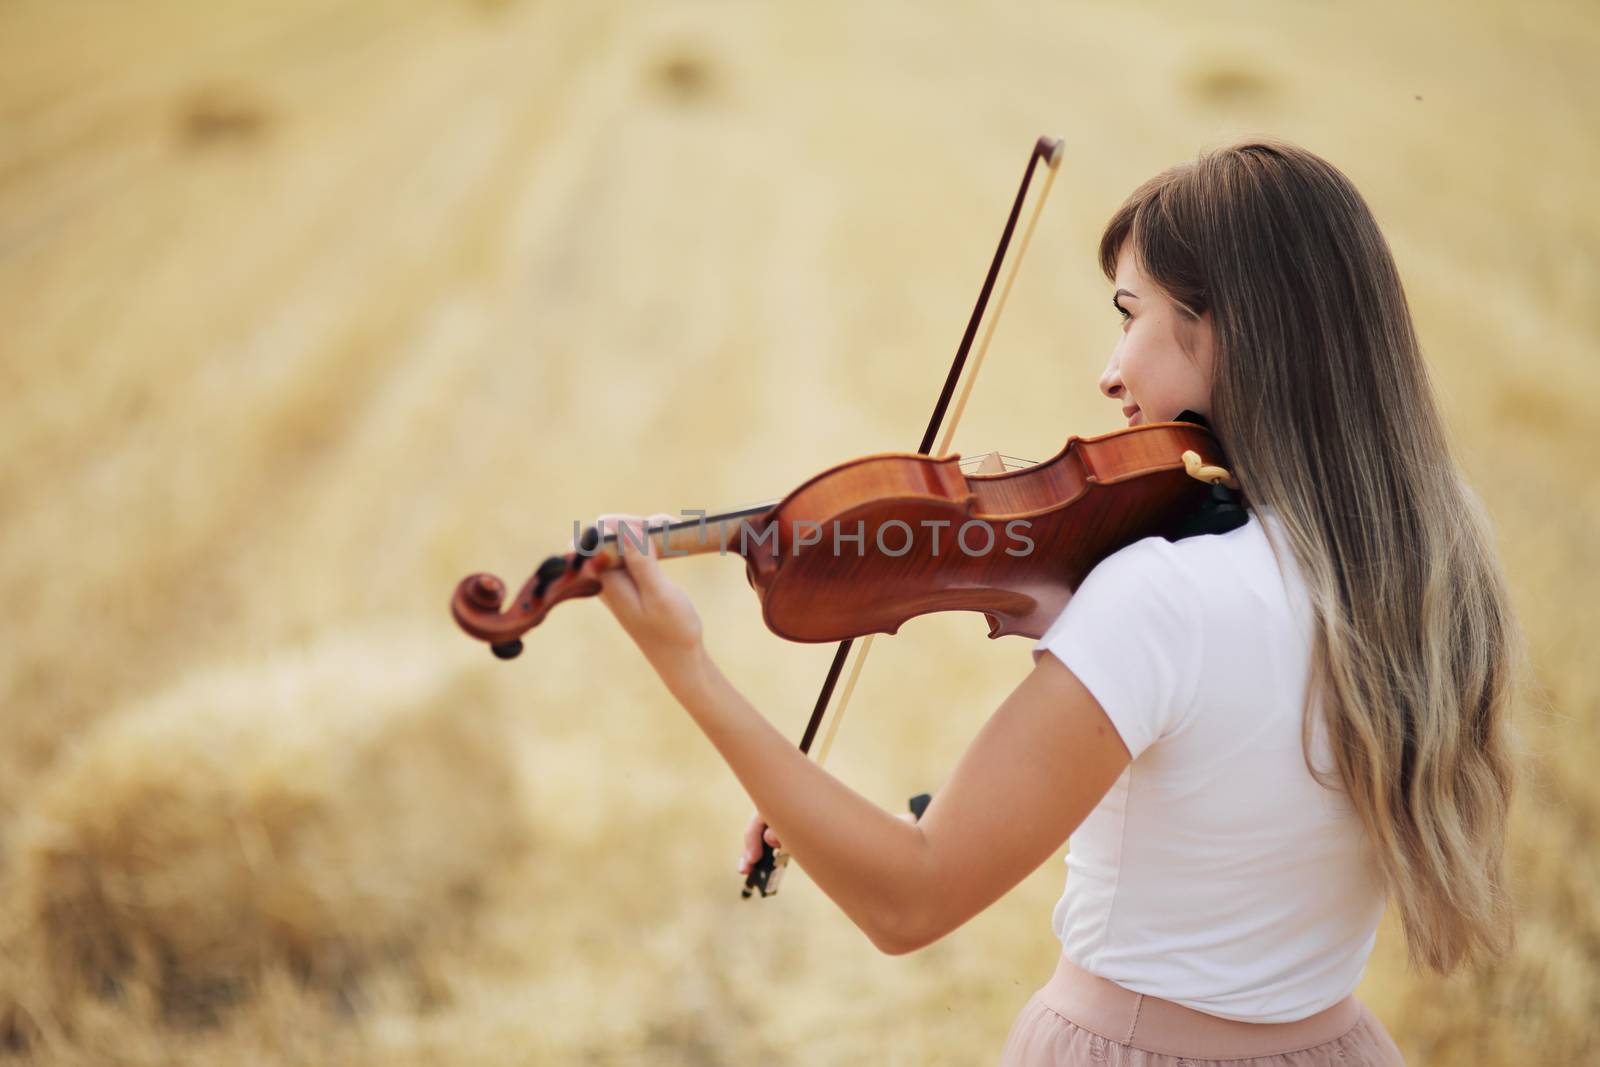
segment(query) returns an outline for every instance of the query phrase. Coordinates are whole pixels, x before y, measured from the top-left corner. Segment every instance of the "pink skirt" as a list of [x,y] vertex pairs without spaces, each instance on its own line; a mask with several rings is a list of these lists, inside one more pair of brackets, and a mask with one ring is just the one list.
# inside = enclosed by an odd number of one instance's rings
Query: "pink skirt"
[[1081,969],[1063,956],[1053,977],[1028,1002],[1013,1025],[1000,1059],[1000,1067],[1065,1067],[1090,1064],[1111,1067],[1196,1067],[1228,1061],[1250,1060],[1250,1067],[1405,1067],[1398,1048],[1377,1018],[1353,995],[1305,1019],[1283,1023],[1251,1023],[1219,1018],[1163,999],[1136,993]]

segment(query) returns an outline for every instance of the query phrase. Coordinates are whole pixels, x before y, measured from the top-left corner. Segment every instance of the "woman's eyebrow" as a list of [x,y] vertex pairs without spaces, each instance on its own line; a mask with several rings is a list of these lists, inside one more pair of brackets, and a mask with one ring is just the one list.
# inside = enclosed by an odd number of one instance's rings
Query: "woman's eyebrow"
[[1119,288],[1113,295],[1113,299],[1114,303],[1118,297],[1127,296],[1135,299],[1139,299],[1138,295],[1128,290]]

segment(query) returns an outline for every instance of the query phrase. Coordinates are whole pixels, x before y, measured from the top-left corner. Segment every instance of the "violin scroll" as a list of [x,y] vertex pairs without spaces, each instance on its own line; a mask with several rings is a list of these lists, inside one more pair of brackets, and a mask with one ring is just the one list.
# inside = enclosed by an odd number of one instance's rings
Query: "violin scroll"
[[599,534],[591,527],[580,542],[580,551],[550,556],[539,566],[510,602],[506,604],[506,585],[497,575],[481,572],[470,575],[459,582],[451,598],[451,612],[458,625],[470,635],[488,643],[495,657],[505,660],[516,658],[523,649],[522,634],[538,625],[555,605],[567,599],[597,595],[602,587],[597,574],[607,565],[604,557],[591,554]]

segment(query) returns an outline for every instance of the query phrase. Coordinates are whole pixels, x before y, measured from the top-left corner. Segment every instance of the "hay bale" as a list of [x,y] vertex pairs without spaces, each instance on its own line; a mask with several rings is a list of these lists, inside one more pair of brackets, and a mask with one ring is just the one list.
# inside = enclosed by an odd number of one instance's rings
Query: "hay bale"
[[431,647],[385,641],[340,639],[253,665],[192,677],[169,692],[101,720],[41,781],[14,841],[0,898],[0,946],[12,964],[0,977],[0,1036],[66,1026],[75,999],[115,997],[171,1020],[206,1021],[247,994],[268,968],[285,968],[307,983],[341,989],[378,961],[404,959],[424,933],[469,908],[486,877],[522,839],[522,807],[501,725]]

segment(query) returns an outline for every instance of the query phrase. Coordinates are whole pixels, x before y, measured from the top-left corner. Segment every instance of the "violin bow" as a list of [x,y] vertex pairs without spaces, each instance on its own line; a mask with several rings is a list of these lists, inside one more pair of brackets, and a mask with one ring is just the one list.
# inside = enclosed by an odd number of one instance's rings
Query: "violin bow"
[[[1040,136],[1033,147],[1017,193],[975,305],[917,451],[925,456],[931,453],[962,375],[1009,247],[1034,173],[1042,162],[1047,169],[1046,178],[1027,223],[988,324],[972,360],[972,366],[939,444],[939,455],[946,455],[965,407],[1059,167],[1063,149],[1063,141]],[[808,755],[855,641],[848,638],[839,644],[799,744],[800,752]],[[767,844],[763,838],[763,854],[748,873],[742,895],[747,898],[756,893],[765,898],[776,893],[789,858],[788,853]],[[825,762],[875,635],[865,636],[815,759],[819,766]]]

